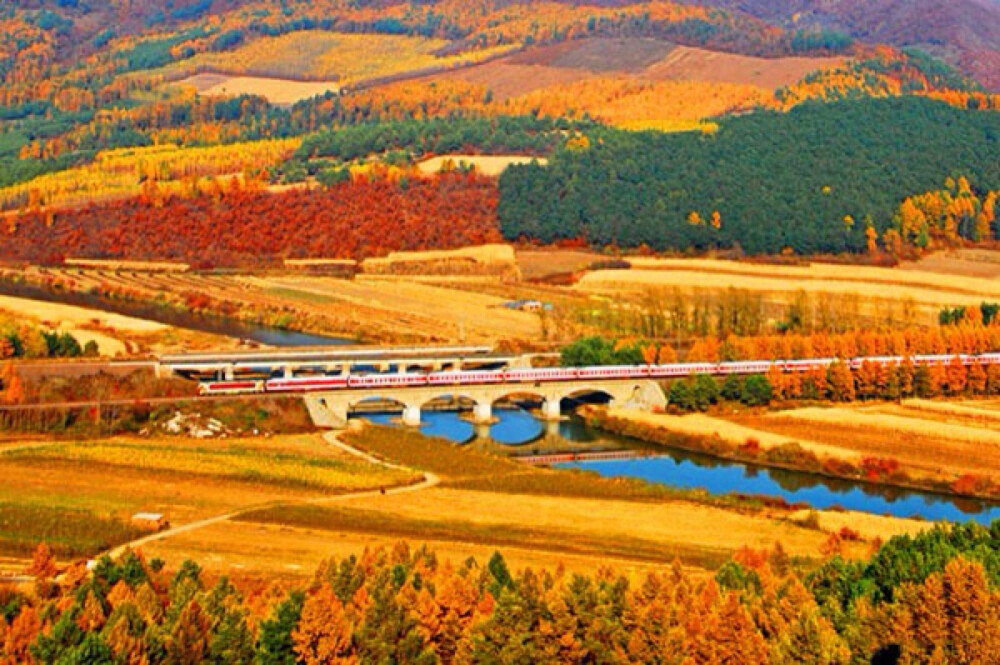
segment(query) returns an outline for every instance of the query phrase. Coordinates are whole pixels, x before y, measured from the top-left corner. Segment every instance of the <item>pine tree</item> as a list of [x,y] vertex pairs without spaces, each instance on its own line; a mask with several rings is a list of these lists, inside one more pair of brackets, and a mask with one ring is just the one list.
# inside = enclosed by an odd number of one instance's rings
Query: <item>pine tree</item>
[[306,595],[300,591],[293,591],[286,600],[278,605],[270,618],[262,623],[260,628],[257,648],[258,652],[257,657],[262,665],[294,665],[296,661],[294,647],[295,643],[292,636],[300,620]]

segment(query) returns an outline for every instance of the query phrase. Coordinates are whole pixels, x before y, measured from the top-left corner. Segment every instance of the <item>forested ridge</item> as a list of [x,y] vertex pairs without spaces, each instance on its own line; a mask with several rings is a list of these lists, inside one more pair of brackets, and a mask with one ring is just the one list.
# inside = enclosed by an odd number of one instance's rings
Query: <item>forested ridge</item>
[[648,663],[804,663],[991,662],[1000,647],[1000,594],[997,589],[999,535],[996,523],[991,529],[975,525],[932,528],[917,537],[894,537],[867,561],[843,560],[838,553],[844,540],[859,538],[850,528],[830,535],[827,549],[834,555],[819,567],[789,557],[778,544],[769,550],[743,549],[711,576],[689,572],[677,564],[628,575],[609,566],[594,574],[567,573],[563,568],[512,571],[499,553],[482,564],[471,558],[462,563],[442,561],[428,548],[411,549],[406,543],[323,562],[307,588],[290,588],[248,580],[211,582],[191,560],[169,575],[160,562],[129,552],[116,561],[104,557],[91,571],[74,564],[55,582],[57,566],[46,546],[37,550],[29,572],[38,577],[32,593],[0,587],[0,656],[5,662],[68,663],[129,662],[320,663],[343,662],[561,663],[565,662]]
[[530,238],[545,242],[581,237],[594,244],[633,247],[645,244],[659,251],[739,247],[750,253],[776,253],[789,248],[801,253],[867,251],[869,225],[881,237],[891,226],[899,226],[898,208],[909,195],[938,189],[946,177],[965,175],[973,189],[980,192],[1000,188],[1000,113],[963,111],[935,101],[915,97],[803,105],[786,113],[761,112],[722,121],[716,134],[629,133],[604,129],[589,131],[586,145],[575,142],[556,152],[548,166],[530,165],[512,166],[500,178],[499,218],[505,238]]

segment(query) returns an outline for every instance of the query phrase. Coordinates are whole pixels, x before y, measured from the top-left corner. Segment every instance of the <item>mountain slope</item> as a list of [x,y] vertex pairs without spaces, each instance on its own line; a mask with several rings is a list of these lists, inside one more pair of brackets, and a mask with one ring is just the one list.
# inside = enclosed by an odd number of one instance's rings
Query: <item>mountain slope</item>
[[993,90],[1000,90],[1000,3],[996,0],[863,0],[716,0],[716,4],[739,10],[792,29],[808,29],[816,27],[844,31],[863,41],[918,47],[959,66],[962,70]]

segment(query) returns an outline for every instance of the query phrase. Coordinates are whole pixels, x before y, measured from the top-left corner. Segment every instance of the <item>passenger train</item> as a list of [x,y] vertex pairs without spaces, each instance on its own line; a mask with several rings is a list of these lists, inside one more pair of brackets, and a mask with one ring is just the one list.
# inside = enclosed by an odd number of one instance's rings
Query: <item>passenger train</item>
[[[411,372],[341,375],[326,375],[248,380],[204,381],[199,386],[199,394],[204,395],[259,393],[293,393],[347,389],[496,384],[500,383],[517,384],[603,379],[669,379],[698,374],[731,375],[765,374],[774,367],[783,372],[800,372],[829,367],[837,358],[820,358],[796,360],[750,361],[601,366],[558,368],[529,368],[498,370],[451,370],[422,373]],[[958,358],[965,365],[979,364],[988,365],[1000,364],[1000,352],[976,355],[958,354]],[[897,364],[904,361],[904,356],[853,357],[847,363],[851,369],[858,369],[865,360],[879,364]],[[955,356],[949,354],[910,356],[913,365],[948,365]]]

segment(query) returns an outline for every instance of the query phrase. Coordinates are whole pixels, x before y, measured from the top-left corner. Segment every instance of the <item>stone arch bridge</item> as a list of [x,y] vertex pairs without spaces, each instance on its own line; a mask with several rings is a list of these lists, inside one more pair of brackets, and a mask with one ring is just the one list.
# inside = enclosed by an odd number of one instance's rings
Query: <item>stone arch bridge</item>
[[665,407],[667,402],[665,395],[657,382],[649,379],[601,379],[591,380],[532,383],[511,383],[472,385],[368,388],[306,393],[303,398],[315,424],[320,427],[338,429],[346,427],[349,414],[362,403],[374,400],[394,402],[402,407],[404,425],[419,426],[421,418],[421,409],[430,402],[444,398],[463,399],[473,404],[473,421],[477,423],[490,423],[493,417],[493,406],[497,401],[520,398],[537,400],[542,402],[541,416],[545,420],[558,420],[561,416],[561,403],[563,399],[596,394],[607,396],[613,404],[650,410]]

